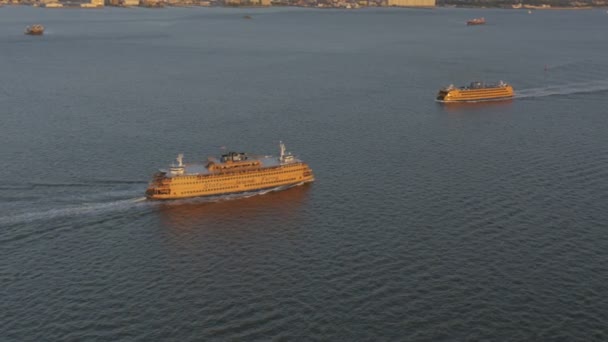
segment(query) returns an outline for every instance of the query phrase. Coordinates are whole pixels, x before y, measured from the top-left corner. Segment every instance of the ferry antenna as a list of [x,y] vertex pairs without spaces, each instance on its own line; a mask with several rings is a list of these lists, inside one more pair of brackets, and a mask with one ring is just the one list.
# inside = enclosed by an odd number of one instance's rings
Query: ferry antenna
[[280,160],[282,161],[284,160],[285,150],[285,146],[283,142],[281,141],[279,141],[280,145]]

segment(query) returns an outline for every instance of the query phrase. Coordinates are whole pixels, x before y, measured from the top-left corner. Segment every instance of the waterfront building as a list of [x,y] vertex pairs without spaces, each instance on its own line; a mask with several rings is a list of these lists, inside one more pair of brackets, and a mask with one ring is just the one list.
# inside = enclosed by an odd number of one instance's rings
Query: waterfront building
[[97,8],[104,7],[104,0],[90,0],[90,2],[88,3],[83,3],[82,2],[81,7],[86,8]]
[[404,7],[435,7],[437,1],[433,0],[387,0],[387,5],[389,6]]
[[42,6],[46,8],[59,8],[63,7],[63,4],[60,3],[55,1],[56,2],[47,2],[40,6]]
[[224,5],[227,6],[271,6],[271,0],[224,0]]

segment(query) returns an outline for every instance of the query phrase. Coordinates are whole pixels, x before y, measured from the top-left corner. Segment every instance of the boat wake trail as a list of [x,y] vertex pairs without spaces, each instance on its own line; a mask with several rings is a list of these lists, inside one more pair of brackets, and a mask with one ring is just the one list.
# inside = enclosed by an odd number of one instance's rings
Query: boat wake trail
[[131,211],[130,210],[151,208],[160,204],[167,205],[176,205],[198,203],[210,203],[227,201],[248,198],[265,194],[285,190],[305,183],[300,183],[295,185],[281,186],[263,190],[232,194],[184,199],[165,201],[150,201],[143,197],[132,198],[97,202],[91,202],[72,205],[60,208],[53,208],[46,210],[31,212],[19,213],[12,215],[0,216],[0,226],[21,224],[39,221],[43,221],[66,218],[90,216],[112,213]]
[[600,80],[596,81],[592,81],[574,83],[538,88],[524,89],[516,92],[515,99],[533,98],[560,95],[565,95],[581,93],[590,93],[604,91],[608,91],[608,80]]
[[60,208],[55,208],[42,211],[22,213],[14,215],[0,217],[0,225],[5,225],[25,223],[36,221],[90,215],[96,215],[101,213],[116,212],[131,210],[138,207],[142,207],[148,204],[145,197],[141,197],[107,202],[96,202],[76,205]]

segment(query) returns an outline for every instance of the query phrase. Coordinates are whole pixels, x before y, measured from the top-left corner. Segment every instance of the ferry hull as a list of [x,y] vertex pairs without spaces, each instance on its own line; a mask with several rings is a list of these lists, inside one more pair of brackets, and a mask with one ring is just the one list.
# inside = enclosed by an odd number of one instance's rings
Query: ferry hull
[[288,183],[283,185],[279,185],[266,187],[249,189],[230,192],[223,192],[211,193],[202,195],[184,196],[177,196],[179,197],[171,196],[146,196],[146,199],[152,201],[168,201],[181,199],[198,198],[211,197],[215,196],[230,195],[251,193],[255,193],[257,191],[262,191],[272,189],[277,189],[283,191],[295,186],[303,185],[309,183],[313,183],[314,179],[303,182],[295,183]]
[[437,99],[436,101],[440,103],[469,103],[484,102],[497,101],[501,101],[512,100],[514,96],[509,96],[505,97],[496,97],[492,98],[476,99],[469,99],[449,100],[443,100]]

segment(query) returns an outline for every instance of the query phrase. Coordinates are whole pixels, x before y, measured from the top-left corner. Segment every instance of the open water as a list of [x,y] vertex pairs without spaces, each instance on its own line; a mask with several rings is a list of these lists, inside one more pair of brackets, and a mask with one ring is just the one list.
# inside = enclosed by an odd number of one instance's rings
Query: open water
[[[295,8],[247,9],[207,8],[60,10],[4,6],[0,14],[0,341],[113,341],[306,340],[349,341],[443,340],[608,341],[608,16],[604,10],[542,11],[451,9],[417,10],[409,9],[318,10]],[[149,176],[183,151],[188,162],[223,152],[221,148],[276,155],[279,140],[314,169],[316,183],[271,193],[152,203],[142,199]],[[451,106],[434,103],[437,88],[452,83],[460,86],[474,80],[511,82],[518,93],[514,101]],[[47,26],[43,37],[24,36],[22,29],[37,22]],[[486,26],[466,27],[465,20],[485,16]]]

